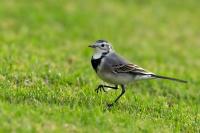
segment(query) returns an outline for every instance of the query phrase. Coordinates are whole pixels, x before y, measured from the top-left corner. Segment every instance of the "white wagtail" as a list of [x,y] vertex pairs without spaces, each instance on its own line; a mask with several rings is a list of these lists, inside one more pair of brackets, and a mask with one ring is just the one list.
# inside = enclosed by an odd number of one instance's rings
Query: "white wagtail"
[[97,74],[102,80],[107,82],[108,83],[115,85],[116,86],[99,85],[97,89],[95,90],[98,94],[98,91],[102,91],[102,89],[105,93],[105,87],[107,88],[118,89],[118,85],[120,85],[122,89],[121,93],[115,100],[112,104],[108,104],[109,108],[110,107],[119,100],[119,99],[125,92],[125,85],[129,83],[137,80],[148,79],[156,78],[157,79],[166,79],[180,82],[185,83],[187,83],[187,81],[182,80],[174,78],[157,75],[151,72],[149,72],[138,66],[129,62],[118,55],[115,52],[112,48],[111,44],[104,40],[97,40],[94,44],[89,46],[89,47],[93,48],[95,52],[93,56],[92,55],[91,63],[93,68]]

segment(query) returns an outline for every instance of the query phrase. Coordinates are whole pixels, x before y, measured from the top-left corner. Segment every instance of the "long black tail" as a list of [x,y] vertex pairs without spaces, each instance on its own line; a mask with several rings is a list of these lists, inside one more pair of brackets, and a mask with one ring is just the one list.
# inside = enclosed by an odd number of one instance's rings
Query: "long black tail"
[[169,77],[157,75],[153,75],[152,73],[152,77],[163,79],[171,80],[183,83],[187,83],[187,81],[179,79]]

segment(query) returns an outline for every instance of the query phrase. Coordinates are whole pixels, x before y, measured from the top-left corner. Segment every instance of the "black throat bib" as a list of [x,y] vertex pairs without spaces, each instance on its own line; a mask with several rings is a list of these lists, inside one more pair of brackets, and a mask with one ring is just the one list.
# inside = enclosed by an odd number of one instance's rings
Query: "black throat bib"
[[102,58],[103,58],[109,53],[107,52],[103,53],[102,53],[101,57],[97,59],[94,59],[92,56],[91,63],[93,68],[97,73],[97,69],[101,62]]

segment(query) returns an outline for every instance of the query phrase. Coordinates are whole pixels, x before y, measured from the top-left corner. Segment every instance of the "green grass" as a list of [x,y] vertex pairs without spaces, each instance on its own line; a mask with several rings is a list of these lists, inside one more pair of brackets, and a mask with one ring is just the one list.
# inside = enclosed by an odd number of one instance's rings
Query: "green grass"
[[[200,74],[199,70],[200,66],[200,41],[199,36],[200,22],[199,15],[200,9],[198,0],[184,0],[180,1],[168,0],[165,1],[161,0],[135,0],[134,2],[130,0],[106,0],[98,1],[91,0],[85,1],[79,0],[75,1],[71,0],[63,1],[45,0],[41,1],[37,0],[0,0],[0,11],[0,131],[5,132],[119,132],[200,132],[200,92],[199,88],[200,84]],[[187,85],[164,80],[152,80],[139,82],[128,85],[126,92],[117,105],[109,111],[105,111],[106,104],[113,101],[120,92],[112,90],[107,93],[101,93],[97,95],[94,90],[102,81],[97,77],[90,64],[90,59],[93,53],[87,46],[98,39],[105,39],[110,41],[117,52],[131,61],[153,72],[163,75],[185,79],[189,81]]]

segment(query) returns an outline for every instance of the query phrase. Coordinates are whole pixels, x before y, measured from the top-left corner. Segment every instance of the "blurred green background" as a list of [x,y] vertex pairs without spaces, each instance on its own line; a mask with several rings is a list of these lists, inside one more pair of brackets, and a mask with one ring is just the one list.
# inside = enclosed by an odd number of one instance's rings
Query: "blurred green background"
[[[122,132],[200,132],[200,93],[199,89],[200,81],[199,69],[200,65],[200,56],[199,52],[200,48],[200,0],[184,0],[180,1],[168,0],[103,0],[99,1],[95,0],[56,0],[0,0],[0,131],[5,132]],[[154,80],[137,82],[128,86],[126,94],[113,109],[109,111],[105,111],[106,104],[112,101],[121,92],[112,90],[107,93],[101,93],[97,95],[94,90],[102,81],[97,77],[90,64],[90,60],[93,53],[87,46],[99,39],[105,39],[112,43],[116,51],[131,61],[153,72],[163,75],[185,79],[190,82],[186,85],[164,80]]]

